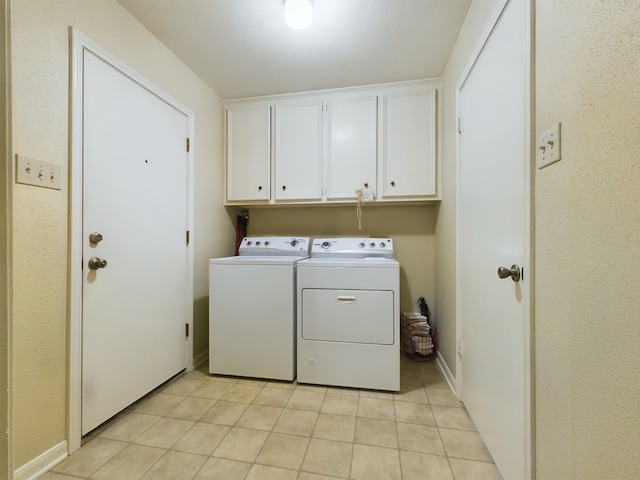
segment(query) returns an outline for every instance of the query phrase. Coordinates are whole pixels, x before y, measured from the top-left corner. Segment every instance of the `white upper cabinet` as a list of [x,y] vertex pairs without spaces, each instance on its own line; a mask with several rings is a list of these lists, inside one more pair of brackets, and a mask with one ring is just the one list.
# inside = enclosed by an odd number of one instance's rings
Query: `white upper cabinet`
[[274,154],[275,174],[275,189],[274,196],[276,201],[320,201],[322,197],[322,163],[323,151],[322,147],[323,129],[322,101],[316,99],[291,103],[276,104],[275,111],[275,150]]
[[376,184],[377,136],[377,96],[371,94],[361,97],[340,97],[330,98],[326,101],[327,119],[326,196],[327,200],[352,200],[357,198],[357,190],[375,192]]
[[379,203],[430,201],[439,199],[438,153],[439,149],[438,79],[426,80],[234,100],[227,101],[227,205],[350,203],[357,201],[361,192],[363,201]]
[[427,91],[383,94],[381,98],[380,134],[380,165],[381,175],[379,189],[383,200],[392,200],[435,197],[437,193],[436,170],[437,147],[436,134],[436,88]]
[[233,203],[263,201],[270,199],[270,150],[271,138],[270,107],[268,103],[232,106],[227,109],[227,201]]

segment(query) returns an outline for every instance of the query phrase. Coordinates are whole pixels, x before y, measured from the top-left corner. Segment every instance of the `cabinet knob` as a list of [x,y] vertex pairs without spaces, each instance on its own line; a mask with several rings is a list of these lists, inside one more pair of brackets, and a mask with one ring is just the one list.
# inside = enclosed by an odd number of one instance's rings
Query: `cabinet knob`
[[258,191],[261,191],[262,190],[262,186],[258,186]]
[[283,192],[284,191],[286,190],[286,186],[284,184],[282,187]]
[[395,182],[393,181],[391,181],[390,184],[392,187],[395,187]]
[[369,186],[369,185],[366,181],[364,184],[365,189],[366,188],[370,187]]

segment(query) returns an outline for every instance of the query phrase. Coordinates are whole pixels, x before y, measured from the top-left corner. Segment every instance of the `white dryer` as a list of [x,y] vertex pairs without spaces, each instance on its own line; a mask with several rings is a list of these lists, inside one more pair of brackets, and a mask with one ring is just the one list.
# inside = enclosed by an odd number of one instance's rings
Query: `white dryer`
[[309,256],[310,237],[247,237],[240,243],[239,256],[211,259],[209,270],[209,373],[292,381],[296,375],[296,361],[295,357],[296,327],[296,266],[298,261]]
[[320,238],[312,241],[311,258],[298,262],[297,298],[297,374],[299,383],[304,383],[398,391],[400,387],[399,263],[393,259],[393,241],[387,238]]

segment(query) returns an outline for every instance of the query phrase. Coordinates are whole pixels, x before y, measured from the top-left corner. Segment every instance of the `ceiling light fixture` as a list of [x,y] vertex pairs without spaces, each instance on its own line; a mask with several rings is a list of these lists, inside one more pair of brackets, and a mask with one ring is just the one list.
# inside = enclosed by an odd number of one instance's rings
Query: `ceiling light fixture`
[[310,0],[285,0],[284,9],[284,18],[286,23],[290,28],[298,30],[303,30],[309,27],[312,21],[313,13],[311,2]]

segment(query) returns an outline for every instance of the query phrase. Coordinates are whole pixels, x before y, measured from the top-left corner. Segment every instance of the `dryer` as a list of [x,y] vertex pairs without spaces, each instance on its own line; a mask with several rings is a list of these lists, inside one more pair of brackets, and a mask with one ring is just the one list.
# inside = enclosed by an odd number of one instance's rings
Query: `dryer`
[[209,373],[290,381],[296,377],[295,347],[296,343],[296,267],[299,260],[309,257],[310,237],[245,237],[240,244],[238,256],[212,259],[209,263]]
[[400,389],[399,263],[393,258],[393,241],[388,238],[319,238],[312,242],[311,257],[298,263],[297,276],[297,374],[299,383],[305,383],[396,391]]

